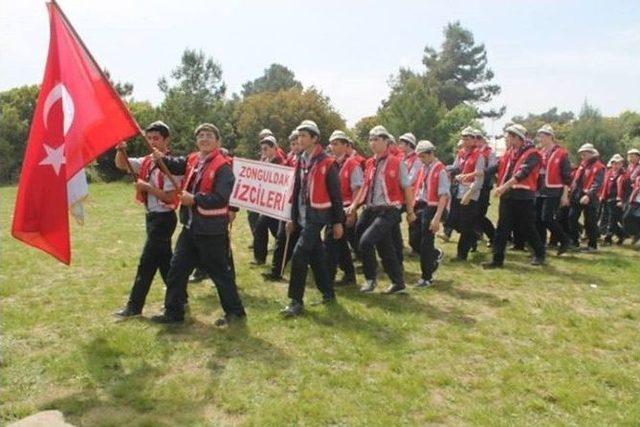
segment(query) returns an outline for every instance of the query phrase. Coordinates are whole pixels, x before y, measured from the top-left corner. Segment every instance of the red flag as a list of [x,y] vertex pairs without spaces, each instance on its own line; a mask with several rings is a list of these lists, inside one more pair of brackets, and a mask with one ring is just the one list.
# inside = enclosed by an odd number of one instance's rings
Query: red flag
[[123,103],[90,55],[61,11],[55,3],[47,3],[50,20],[50,40],[48,56],[43,81],[35,109],[19,182],[12,228],[12,234],[15,238],[50,254],[66,264],[70,263],[69,224],[68,217],[67,183],[77,173],[101,154],[118,143],[138,134],[139,128]]

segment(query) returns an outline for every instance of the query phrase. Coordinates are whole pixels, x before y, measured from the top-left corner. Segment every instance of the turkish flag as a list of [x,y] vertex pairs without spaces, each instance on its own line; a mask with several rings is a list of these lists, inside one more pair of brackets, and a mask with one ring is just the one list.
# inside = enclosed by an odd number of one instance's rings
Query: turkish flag
[[70,251],[67,183],[98,156],[118,143],[139,134],[138,126],[109,82],[104,76],[61,11],[55,3],[47,3],[50,20],[50,43],[44,77],[34,113],[19,182],[11,235],[27,244],[45,251],[68,265],[71,257]]

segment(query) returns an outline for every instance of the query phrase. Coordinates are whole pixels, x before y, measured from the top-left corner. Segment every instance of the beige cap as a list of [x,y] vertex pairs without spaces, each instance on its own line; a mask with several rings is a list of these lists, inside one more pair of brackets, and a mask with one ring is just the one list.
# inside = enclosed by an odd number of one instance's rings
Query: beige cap
[[553,129],[551,125],[547,124],[544,124],[540,129],[538,129],[537,133],[545,133],[550,135],[555,138],[555,134]]
[[329,139],[329,143],[335,140],[343,140],[349,143],[351,142],[351,141],[347,134],[344,132],[340,130],[335,130],[331,135]]
[[416,147],[416,138],[414,134],[409,132],[402,135],[398,138],[401,141],[403,141],[409,144],[413,147]]
[[271,130],[267,128],[263,129],[259,132],[258,137],[261,140],[270,135],[273,136],[273,134]]
[[314,121],[310,120],[303,120],[299,126],[295,129],[299,132],[304,130],[312,133],[319,136],[320,135],[320,131],[317,125]]
[[392,139],[392,135],[389,133],[385,127],[381,125],[377,125],[371,129],[369,133],[369,137],[384,137],[388,139]]
[[611,158],[609,162],[616,162],[614,163],[624,162],[624,159],[620,154],[616,153]]
[[640,155],[640,150],[636,148],[632,148],[627,151],[627,154],[633,154]]
[[202,123],[196,127],[194,134],[195,135],[197,136],[201,131],[209,131],[213,132],[216,136],[217,139],[220,139],[220,133],[218,128],[214,125],[210,123]]
[[522,125],[518,124],[514,124],[506,128],[506,132],[514,134],[521,138],[522,140],[526,140],[526,135],[527,131],[525,127]]
[[417,143],[416,149],[416,153],[421,154],[419,153],[432,152],[436,150],[435,146],[430,141],[426,140],[422,140]]
[[462,137],[469,136],[475,137],[478,133],[478,131],[472,127],[471,126],[467,126],[462,130],[460,134]]
[[288,138],[289,141],[292,141],[298,137],[298,131],[294,129],[291,133]]
[[273,145],[277,145],[277,141],[275,137],[272,135],[268,135],[264,137],[260,140],[260,142],[261,144],[267,142],[265,143],[269,143]]
[[591,143],[586,143],[581,146],[580,147],[577,152],[579,153],[584,152],[590,152],[594,154],[598,155],[599,153]]

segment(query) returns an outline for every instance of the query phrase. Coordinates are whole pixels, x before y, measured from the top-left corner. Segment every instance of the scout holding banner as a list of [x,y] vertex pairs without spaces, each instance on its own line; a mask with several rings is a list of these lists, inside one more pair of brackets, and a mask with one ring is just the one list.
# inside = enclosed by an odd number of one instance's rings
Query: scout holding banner
[[281,220],[287,221],[291,220],[291,197],[294,181],[294,168],[286,166],[240,158],[233,158],[233,172],[236,178],[230,201],[230,205],[256,212]]

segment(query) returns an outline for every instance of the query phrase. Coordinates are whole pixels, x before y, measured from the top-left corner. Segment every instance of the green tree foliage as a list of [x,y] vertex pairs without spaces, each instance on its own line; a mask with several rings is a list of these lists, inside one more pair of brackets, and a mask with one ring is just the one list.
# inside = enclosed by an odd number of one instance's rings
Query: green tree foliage
[[[494,77],[494,73],[487,65],[487,54],[484,44],[477,45],[471,32],[461,26],[460,22],[448,23],[444,31],[444,39],[439,52],[431,47],[427,46],[424,51],[423,63],[427,69],[425,76],[426,84],[447,108],[451,109],[462,103],[468,103],[475,105],[486,103],[500,93],[500,86],[491,83]],[[493,117],[500,117],[504,112],[504,107],[498,110],[481,112],[482,116]]]
[[25,150],[31,121],[39,91],[39,87],[35,85],[14,88],[4,92],[0,92],[0,182],[14,181],[18,178],[20,167]]
[[365,117],[359,120],[350,131],[353,136],[356,150],[363,155],[370,155],[371,153],[368,142],[369,132],[372,128],[380,123],[378,116],[374,115]]
[[567,146],[574,154],[580,146],[585,143],[592,143],[600,153],[602,159],[606,162],[611,156],[617,152],[622,151],[621,141],[623,137],[622,129],[617,125],[618,119],[614,118],[603,118],[598,109],[585,102],[582,108],[578,118],[573,124],[567,138]]
[[[198,124],[207,121],[219,125],[224,118],[227,111],[224,105],[225,101],[226,86],[222,79],[222,69],[220,65],[201,51],[186,49],[183,53],[180,64],[171,73],[171,78],[162,77],[158,82],[158,86],[165,96],[159,108],[158,114],[160,119],[164,120],[172,129],[172,146],[177,153],[185,153],[193,150],[194,146],[193,131]],[[223,126],[225,132],[221,132],[223,140],[236,140],[233,131]]]
[[288,68],[282,65],[274,63],[264,70],[264,74],[260,77],[243,84],[242,93],[243,97],[247,97],[262,92],[274,92],[291,89],[303,89],[302,83],[295,79],[295,74]]
[[270,128],[283,148],[287,148],[287,137],[303,119],[313,119],[318,125],[321,132],[321,138],[326,142],[330,134],[336,129],[345,129],[344,119],[331,107],[330,100],[313,87],[305,90],[292,89],[275,92],[264,92],[249,96],[238,104],[234,117],[239,138],[236,150],[237,155],[253,158],[257,157],[259,148],[257,138],[258,133],[264,128]]
[[447,111],[434,129],[434,138],[432,141],[436,146],[436,153],[439,159],[450,164],[453,160],[457,149],[456,146],[460,138],[459,133],[464,127],[472,125],[480,129],[483,127],[475,120],[478,114],[474,107],[465,104],[461,104],[448,111]]

